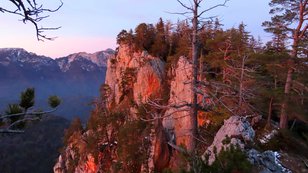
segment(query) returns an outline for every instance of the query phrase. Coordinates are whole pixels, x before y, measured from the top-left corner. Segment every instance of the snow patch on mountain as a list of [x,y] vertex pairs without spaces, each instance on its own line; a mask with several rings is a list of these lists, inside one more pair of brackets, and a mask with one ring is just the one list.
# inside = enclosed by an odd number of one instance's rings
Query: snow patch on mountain
[[57,63],[61,70],[65,72],[69,70],[73,62],[79,61],[80,62],[86,62],[87,65],[82,67],[83,69],[87,71],[91,71],[93,68],[93,66],[90,66],[88,62],[91,62],[99,67],[106,67],[107,65],[107,61],[114,53],[114,51],[110,49],[108,49],[104,51],[100,51],[92,54],[90,53],[82,52],[69,55],[69,56],[56,59]]
[[30,52],[28,52],[25,50],[21,48],[0,48],[0,64],[7,66],[11,63],[26,63],[31,64],[36,67],[39,68],[43,66],[49,66],[54,64],[55,63],[54,60],[48,57],[44,56],[40,56]]
[[49,68],[54,67],[59,68],[63,72],[67,72],[71,67],[74,63],[82,69],[86,71],[93,71],[98,68],[107,67],[107,61],[109,57],[113,56],[115,52],[111,48],[104,51],[100,51],[95,53],[87,53],[83,52],[72,54],[68,56],[60,58],[54,59],[44,56],[37,55],[34,53],[28,52],[21,48],[0,48],[0,66],[9,66],[10,64],[14,64],[21,67],[25,65],[29,65],[37,71],[47,67]]

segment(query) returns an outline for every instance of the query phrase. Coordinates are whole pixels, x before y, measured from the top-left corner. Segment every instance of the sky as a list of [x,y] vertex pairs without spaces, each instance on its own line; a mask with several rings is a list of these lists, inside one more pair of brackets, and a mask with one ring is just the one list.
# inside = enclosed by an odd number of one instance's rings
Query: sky
[[[116,35],[123,29],[134,29],[139,23],[156,23],[161,16],[165,20],[169,20],[174,23],[185,18],[184,16],[172,14],[174,12],[182,12],[186,10],[175,0],[62,0],[64,4],[62,8],[55,13],[50,14],[50,17],[43,20],[40,24],[45,27],[55,27],[62,26],[59,30],[44,32],[48,37],[58,37],[53,41],[37,41],[35,30],[33,25],[29,23],[25,24],[20,21],[20,17],[4,13],[0,13],[0,19],[1,23],[0,32],[0,48],[22,48],[40,55],[45,55],[54,58],[62,57],[77,52],[85,52],[92,53],[110,48],[116,49]],[[204,17],[217,16],[225,28],[237,27],[242,22],[247,25],[247,30],[256,37],[260,36],[263,41],[270,40],[270,35],[264,32],[261,26],[262,22],[266,20],[270,20],[268,4],[270,0],[231,0],[227,3],[227,7],[220,7],[215,9],[204,15]],[[218,3],[223,2],[223,0],[204,0],[200,10],[208,8]],[[55,8],[60,4],[59,0],[49,0],[47,1],[39,0],[44,2],[44,8]],[[9,7],[9,2],[1,2],[0,6]],[[189,0],[181,0],[184,2],[189,2]]]

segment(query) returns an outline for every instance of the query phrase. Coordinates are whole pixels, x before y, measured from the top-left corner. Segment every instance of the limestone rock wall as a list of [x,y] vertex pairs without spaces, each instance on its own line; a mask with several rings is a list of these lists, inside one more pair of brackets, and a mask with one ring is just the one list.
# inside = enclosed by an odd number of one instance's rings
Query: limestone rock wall
[[135,73],[134,75],[135,79],[133,86],[133,95],[135,102],[139,103],[145,101],[152,95],[156,95],[160,93],[164,79],[165,74],[164,69],[164,63],[160,59],[147,54],[145,51],[141,52],[134,52],[126,45],[121,45],[118,52],[116,57],[114,59],[110,59],[107,64],[106,83],[111,89],[111,93],[110,100],[114,99],[115,103],[118,104],[122,95],[125,94],[121,88],[122,83],[125,78],[122,74],[128,69],[134,69]]
[[192,64],[188,60],[188,59],[184,57],[180,57],[178,61],[177,66],[174,71],[174,77],[171,83],[169,105],[176,105],[180,107],[178,107],[167,110],[164,116],[163,122],[163,126],[174,134],[175,140],[176,145],[180,145],[182,144],[188,148],[190,144],[189,141],[193,138],[192,133],[192,123],[189,118],[190,114],[190,107],[186,106],[182,106],[180,105],[190,104],[192,101],[192,92],[191,88],[192,72],[193,74],[192,68]]

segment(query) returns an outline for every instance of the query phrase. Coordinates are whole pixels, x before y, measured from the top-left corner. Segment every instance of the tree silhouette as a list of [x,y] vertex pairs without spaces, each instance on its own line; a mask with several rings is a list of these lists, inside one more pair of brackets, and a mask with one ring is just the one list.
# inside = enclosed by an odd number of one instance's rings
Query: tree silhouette
[[52,13],[57,11],[61,8],[63,4],[61,0],[59,5],[57,8],[53,9],[44,8],[42,3],[39,3],[35,0],[6,0],[10,2],[12,6],[8,7],[2,7],[0,5],[0,12],[5,13],[13,14],[16,15],[21,16],[23,22],[25,23],[29,22],[33,24],[35,28],[36,32],[36,36],[39,41],[48,40],[53,40],[54,38],[44,35],[43,32],[47,30],[56,30],[60,28],[61,27],[39,27],[38,24],[40,22],[44,19],[49,17],[49,13]]
[[35,110],[30,110],[33,108],[35,101],[34,102],[35,96],[35,92],[34,88],[27,88],[25,91],[21,92],[20,99],[20,103],[18,104],[9,104],[7,110],[6,110],[4,115],[0,115],[0,133],[23,133],[24,131],[23,129],[26,122],[40,120],[42,115],[46,114],[51,113],[57,110],[57,107],[61,102],[60,98],[56,96],[50,96],[48,99],[49,106],[53,109],[47,111]]
[[34,88],[29,88],[27,89],[23,92],[21,94],[20,98],[20,102],[19,106],[23,108],[25,111],[26,113],[28,109],[34,106],[35,91]]

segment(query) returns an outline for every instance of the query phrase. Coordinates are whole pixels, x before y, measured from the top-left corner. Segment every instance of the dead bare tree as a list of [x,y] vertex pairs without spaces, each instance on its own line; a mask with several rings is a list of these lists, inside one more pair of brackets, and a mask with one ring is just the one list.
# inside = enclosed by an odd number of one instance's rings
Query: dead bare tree
[[12,7],[8,7],[8,8],[4,7],[0,7],[0,12],[5,13],[7,13],[17,15],[22,17],[23,18],[21,20],[25,23],[29,22],[33,24],[35,28],[36,32],[36,36],[39,41],[49,40],[53,40],[55,38],[51,37],[49,37],[43,33],[45,32],[43,31],[52,30],[56,30],[60,28],[61,27],[40,27],[39,24],[42,20],[49,17],[49,13],[52,13],[57,11],[63,6],[63,2],[60,0],[60,3],[58,7],[54,9],[50,9],[46,8],[43,7],[43,4],[39,3],[35,0],[8,0],[12,5]]
[[[190,119],[192,127],[189,128],[192,129],[191,134],[193,136],[197,136],[198,134],[198,128],[197,130],[198,124],[197,120],[198,106],[198,99],[196,90],[198,83],[199,61],[200,48],[199,35],[201,28],[200,24],[201,22],[202,16],[206,14],[209,11],[214,9],[218,7],[225,6],[226,4],[229,0],[224,0],[224,2],[208,8],[203,10],[200,10],[202,3],[206,1],[202,0],[195,0],[187,2],[190,5],[188,5],[181,0],[177,0],[177,1],[180,5],[186,9],[186,11],[181,13],[177,13],[175,14],[186,15],[190,15],[192,16],[188,18],[191,20],[192,28],[192,54],[193,74],[193,78],[191,83],[192,95],[191,113],[190,114],[191,118]],[[190,143],[188,148],[186,149],[190,152],[194,151],[196,140],[192,140],[187,143]],[[190,138],[193,139],[195,138]]]

